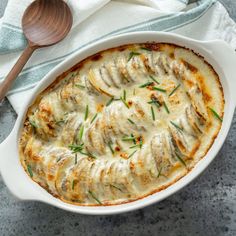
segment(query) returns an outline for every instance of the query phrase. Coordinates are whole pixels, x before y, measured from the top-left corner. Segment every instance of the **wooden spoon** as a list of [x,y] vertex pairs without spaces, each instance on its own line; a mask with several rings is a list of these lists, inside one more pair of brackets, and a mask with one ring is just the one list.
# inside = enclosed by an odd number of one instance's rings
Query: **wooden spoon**
[[67,35],[71,28],[73,20],[71,12],[67,4],[62,0],[37,0],[31,3],[24,13],[22,20],[22,25],[23,31],[28,41],[28,45],[27,46],[18,60],[4,80],[0,85],[0,102],[2,101],[11,86],[13,82],[21,71],[28,60],[34,51],[39,48],[49,46],[57,43],[63,39]]

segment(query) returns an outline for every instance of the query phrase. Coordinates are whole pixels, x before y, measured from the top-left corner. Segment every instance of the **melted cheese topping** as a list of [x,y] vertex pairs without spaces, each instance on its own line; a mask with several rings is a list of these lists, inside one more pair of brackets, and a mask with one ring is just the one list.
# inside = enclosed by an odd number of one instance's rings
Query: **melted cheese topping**
[[188,49],[168,44],[135,44],[107,50],[86,59],[64,73],[49,87],[39,95],[27,113],[19,144],[21,163],[31,178],[53,195],[69,203],[83,205],[110,205],[133,201],[166,188],[188,173],[207,152],[220,130],[224,107],[223,91],[217,75],[213,69],[204,59]]

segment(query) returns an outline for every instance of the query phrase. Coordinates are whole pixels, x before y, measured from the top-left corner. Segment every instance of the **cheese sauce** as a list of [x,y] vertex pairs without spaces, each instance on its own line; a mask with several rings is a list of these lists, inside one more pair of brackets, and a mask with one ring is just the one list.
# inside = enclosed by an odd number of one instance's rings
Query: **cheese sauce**
[[84,60],[57,78],[54,83],[39,95],[27,113],[19,143],[21,163],[31,178],[54,196],[72,204],[85,205],[106,205],[119,204],[136,200],[166,188],[188,173],[207,152],[213,143],[220,129],[224,110],[224,101],[223,90],[217,74],[211,66],[200,56],[188,49],[174,45],[161,43],[127,45],[103,51]]

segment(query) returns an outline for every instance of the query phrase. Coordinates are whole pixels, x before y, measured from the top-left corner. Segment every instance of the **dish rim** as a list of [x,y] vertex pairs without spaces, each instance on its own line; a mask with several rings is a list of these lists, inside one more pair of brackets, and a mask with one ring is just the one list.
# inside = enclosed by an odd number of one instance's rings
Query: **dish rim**
[[[147,31],[141,32],[130,33],[114,36],[101,40],[86,47],[73,54],[47,74],[34,89],[28,100],[21,110],[14,127],[11,133],[0,146],[0,153],[6,153],[10,158],[0,157],[0,171],[4,181],[13,194],[23,200],[31,200],[40,201],[57,207],[66,210],[78,213],[98,215],[121,213],[134,210],[139,209],[158,202],[177,192],[188,184],[203,172],[215,157],[223,144],[229,130],[233,115],[235,106],[236,96],[233,91],[236,86],[236,81],[233,81],[232,73],[234,68],[233,63],[236,59],[234,52],[227,44],[222,41],[200,41],[191,39],[186,37],[171,33]],[[70,68],[75,64],[87,57],[105,49],[127,44],[146,42],[152,42],[153,41],[161,43],[170,43],[185,47],[190,49],[204,57],[209,64],[213,66],[219,77],[223,87],[225,99],[224,119],[219,133],[215,141],[207,153],[196,165],[189,173],[175,183],[163,190],[138,200],[132,202],[109,206],[78,206],[64,202],[54,197],[30,178],[24,170],[19,160],[18,145],[19,136],[26,113],[29,107],[40,92],[50,85],[56,78],[60,74]],[[20,175],[21,183],[18,187],[14,186],[15,177],[19,180]],[[10,173],[7,170],[13,167],[19,175]],[[6,149],[8,145],[12,145],[11,150]],[[232,59],[232,62],[229,66],[230,59]]]

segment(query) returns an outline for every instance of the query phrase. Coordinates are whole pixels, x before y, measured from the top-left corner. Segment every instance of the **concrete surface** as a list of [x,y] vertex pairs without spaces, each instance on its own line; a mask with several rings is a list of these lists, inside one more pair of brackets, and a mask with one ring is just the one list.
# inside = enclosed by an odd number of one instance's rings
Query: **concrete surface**
[[[221,235],[232,236],[236,235],[236,131],[236,114],[231,129],[226,141],[216,159],[204,173],[195,181],[175,195],[159,203],[141,210],[125,214],[114,216],[88,216],[73,214],[36,202],[21,202],[14,198],[8,190],[0,178],[0,236],[7,235],[68,235],[128,235],[191,236],[199,235],[210,236],[217,236]],[[13,127],[16,115],[7,101],[0,105],[0,142],[7,136]],[[236,19],[236,0],[221,0],[227,8],[232,18]],[[0,17],[6,4],[6,0],[0,0]]]

